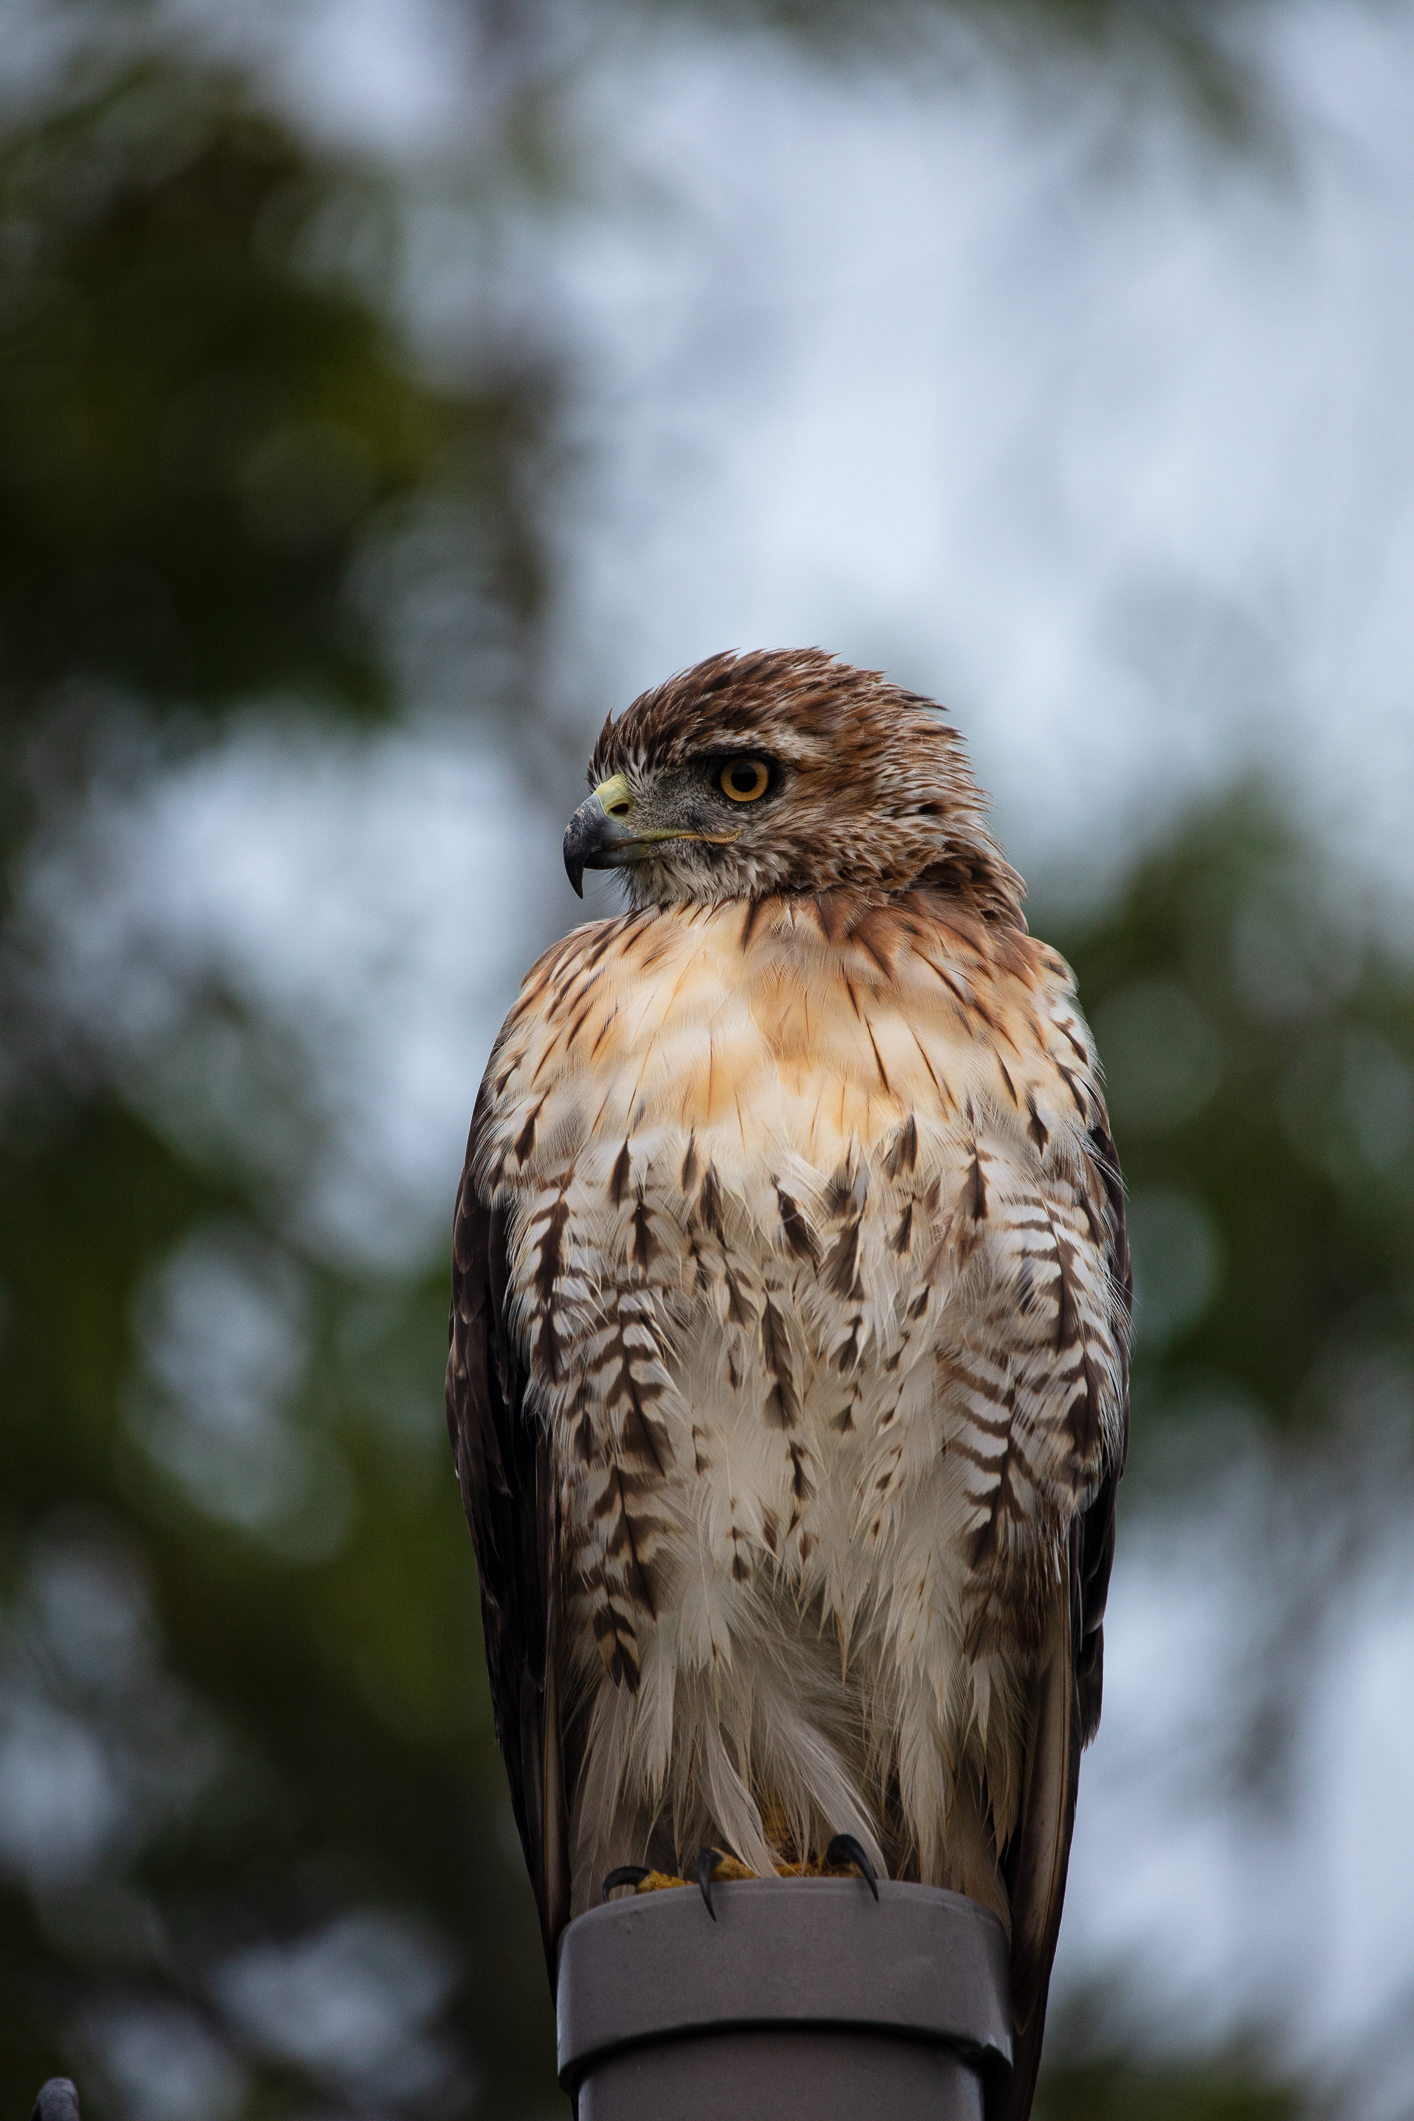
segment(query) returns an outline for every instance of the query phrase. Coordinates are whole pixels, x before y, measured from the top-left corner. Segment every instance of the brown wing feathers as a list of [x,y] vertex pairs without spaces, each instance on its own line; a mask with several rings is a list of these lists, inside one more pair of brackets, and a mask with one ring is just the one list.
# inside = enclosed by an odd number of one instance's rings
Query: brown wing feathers
[[[1020,1818],[1003,1863],[1012,1908],[1011,2001],[1014,2030],[1013,2071],[1001,2104],[999,2121],[1026,2121],[1031,2112],[1042,2049],[1048,1988],[1059,1932],[1076,1807],[1081,1749],[1094,1737],[1100,1721],[1103,1674],[1103,1621],[1115,1544],[1117,1484],[1124,1468],[1122,1457],[1106,1474],[1093,1502],[1072,1526],[1067,1559],[1066,1607],[1051,1656],[1038,1683]],[[1090,1135],[1092,1166],[1104,1189],[1112,1221],[1107,1263],[1126,1310],[1132,1303],[1132,1273],[1118,1164],[1109,1134],[1097,1126]]]
[[480,1198],[474,1176],[478,1138],[490,1102],[484,1088],[472,1126],[454,1222],[453,1279],[447,1389],[447,1418],[460,1489],[477,1556],[484,1634],[497,1740],[506,1762],[515,1817],[538,1904],[552,1983],[556,1942],[569,1912],[567,1830],[559,1719],[549,1653],[556,1621],[554,1487],[544,1463],[547,1448],[523,1413],[525,1379],[504,1317],[507,1280],[504,1216]]

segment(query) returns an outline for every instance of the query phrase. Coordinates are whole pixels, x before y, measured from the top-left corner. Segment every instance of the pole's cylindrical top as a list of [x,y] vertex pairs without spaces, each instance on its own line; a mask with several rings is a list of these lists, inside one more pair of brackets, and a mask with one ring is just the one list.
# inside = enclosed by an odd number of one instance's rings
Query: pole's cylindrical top
[[77,2089],[72,2079],[57,2077],[46,2081],[41,2088],[32,2111],[31,2121],[80,2121],[80,2110]]
[[877,1904],[863,1880],[787,1879],[724,1884],[714,1887],[715,1922],[697,1891],[688,1887],[632,1897],[592,1911],[569,1925],[560,1952],[557,2004],[560,2081],[577,2096],[581,2121],[693,2121],[697,2114],[769,2115],[771,2121],[885,2118],[892,2121],[981,2121],[985,2084],[1004,2075],[1010,2059],[1006,1937],[995,1917],[963,1896],[919,1886],[883,1882]]

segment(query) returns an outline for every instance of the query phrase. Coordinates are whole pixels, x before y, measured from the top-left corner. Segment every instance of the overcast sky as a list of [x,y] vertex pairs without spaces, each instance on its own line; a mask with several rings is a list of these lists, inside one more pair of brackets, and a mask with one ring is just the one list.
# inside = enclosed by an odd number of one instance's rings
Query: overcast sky
[[[600,204],[523,235],[519,274],[527,309],[549,314],[583,354],[573,436],[583,455],[561,628],[559,710],[588,736],[608,706],[718,647],[813,641],[888,668],[945,699],[970,737],[1023,863],[1064,863],[1077,845],[1127,848],[1152,819],[1255,759],[1280,776],[1371,872],[1414,884],[1405,821],[1414,802],[1414,637],[1407,589],[1414,563],[1414,9],[1294,1],[1259,13],[1261,66],[1288,124],[1290,157],[1205,154],[1162,114],[1118,132],[1101,83],[1041,104],[999,71],[975,70],[958,89],[813,67],[766,39],[733,42],[674,33],[609,44],[572,102],[572,140],[599,158]],[[289,13],[252,0],[215,18],[225,41],[263,50],[285,93],[334,134],[363,140],[402,162],[474,149],[477,82],[456,9],[437,0],[342,0]],[[453,238],[417,295],[444,334],[473,331],[485,286],[455,266]]]

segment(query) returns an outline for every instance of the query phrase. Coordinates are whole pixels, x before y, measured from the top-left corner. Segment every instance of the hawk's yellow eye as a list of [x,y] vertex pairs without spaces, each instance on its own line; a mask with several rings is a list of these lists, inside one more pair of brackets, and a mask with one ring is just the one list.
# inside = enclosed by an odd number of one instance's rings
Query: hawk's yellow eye
[[719,784],[726,795],[734,802],[744,804],[756,801],[766,792],[770,779],[769,769],[762,761],[753,759],[731,761],[722,768],[719,778]]

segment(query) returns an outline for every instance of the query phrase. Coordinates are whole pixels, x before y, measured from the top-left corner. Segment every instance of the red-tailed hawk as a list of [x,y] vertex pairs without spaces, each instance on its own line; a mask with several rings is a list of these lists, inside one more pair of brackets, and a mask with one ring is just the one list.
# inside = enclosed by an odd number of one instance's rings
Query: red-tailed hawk
[[599,1900],[606,1874],[695,1876],[704,1848],[757,1875],[841,1861],[970,1894],[1009,1927],[1018,2060],[1008,2114],[1029,2112],[1071,1837],[1079,1755],[1100,1717],[1103,1611],[1127,1424],[1128,1264],[1121,1185],[1091,1042],[1064,961],[1025,930],[1021,883],[992,840],[960,740],[928,702],[812,650],[715,657],[636,701],[598,740],[585,802],[565,832],[566,867],[620,869],[631,910],[577,929],[535,964],[496,1043],[476,1107],[456,1215],[448,1421],[478,1558],[496,1724],[550,1954],[567,1919]]

